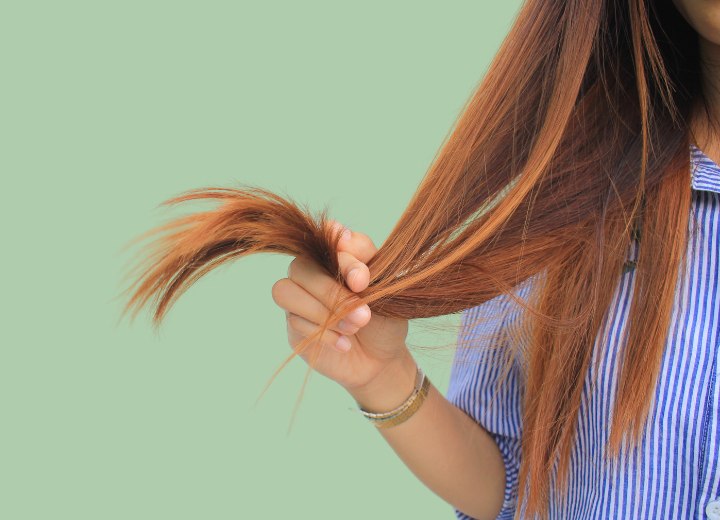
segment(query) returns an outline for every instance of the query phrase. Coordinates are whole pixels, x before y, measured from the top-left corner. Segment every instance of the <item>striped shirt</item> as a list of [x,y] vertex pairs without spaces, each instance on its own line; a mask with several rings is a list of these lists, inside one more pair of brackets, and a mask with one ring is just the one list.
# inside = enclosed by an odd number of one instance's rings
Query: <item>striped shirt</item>
[[[703,519],[720,520],[720,366],[718,362],[719,300],[720,167],[695,146],[691,144],[692,215],[698,226],[696,235],[691,232],[687,263],[687,283],[678,285],[671,324],[656,389],[655,404],[652,408],[638,448],[621,453],[622,457],[612,466],[601,463],[611,421],[617,376],[616,348],[597,349],[598,340],[617,346],[627,318],[633,290],[634,269],[628,270],[621,276],[605,321],[597,336],[592,363],[585,379],[568,476],[567,497],[553,494],[556,471],[551,472],[549,519]],[[504,459],[506,474],[504,502],[497,519],[511,519],[517,507],[518,480],[521,451],[523,382],[520,361],[515,357],[508,377],[493,395],[501,374],[503,350],[501,342],[508,340],[508,328],[521,308],[511,299],[503,295],[465,311],[461,315],[461,330],[446,395],[447,399],[468,414],[494,438]],[[527,296],[529,287],[527,281],[514,290],[520,297]],[[511,312],[503,321],[490,318],[505,309]],[[635,240],[629,248],[632,259],[636,259],[638,244]],[[598,349],[603,352],[598,372],[594,374]],[[479,316],[489,317],[484,323],[468,327]],[[455,508],[457,518],[467,520],[473,518]],[[482,348],[490,342],[502,348],[496,349]],[[592,378],[597,380],[596,389],[591,388]]]

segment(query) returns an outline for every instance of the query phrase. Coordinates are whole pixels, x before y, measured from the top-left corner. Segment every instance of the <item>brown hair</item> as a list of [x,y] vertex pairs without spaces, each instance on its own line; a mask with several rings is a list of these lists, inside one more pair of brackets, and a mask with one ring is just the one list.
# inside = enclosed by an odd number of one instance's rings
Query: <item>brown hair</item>
[[[690,119],[696,108],[710,109],[702,86],[697,34],[668,1],[618,0],[526,1],[480,84],[468,102],[397,224],[368,265],[371,275],[370,286],[356,296],[342,300],[322,329],[362,302],[379,315],[410,319],[455,314],[508,292],[530,277],[542,274],[542,282],[536,285],[532,303],[516,298],[532,331],[527,360],[520,483],[528,482],[526,513],[547,513],[550,471],[558,456],[559,489],[565,486],[583,383],[592,355],[593,342],[609,305],[633,236],[640,236],[634,294],[624,344],[612,426],[606,449],[616,457],[627,434],[636,443],[648,413],[670,320],[674,293],[686,249],[691,194],[689,166]],[[163,232],[146,251],[125,310],[142,308],[154,296],[154,322],[157,326],[176,298],[202,275],[224,262],[254,253],[272,252],[313,259],[341,282],[337,259],[337,236],[327,224],[326,209],[316,217],[290,199],[247,184],[236,188],[209,187],[193,190],[163,202],[167,205],[201,198],[221,202],[217,208],[180,218],[147,232],[139,239]]]

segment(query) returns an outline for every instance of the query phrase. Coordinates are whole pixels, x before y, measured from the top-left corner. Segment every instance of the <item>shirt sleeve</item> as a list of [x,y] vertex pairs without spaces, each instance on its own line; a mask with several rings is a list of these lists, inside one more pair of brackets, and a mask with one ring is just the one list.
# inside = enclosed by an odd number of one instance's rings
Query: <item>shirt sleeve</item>
[[[518,477],[521,453],[522,409],[523,371],[514,352],[519,352],[523,349],[510,349],[510,337],[517,338],[517,334],[509,335],[509,331],[522,308],[509,295],[501,295],[496,298],[478,306],[466,310],[461,313],[461,327],[452,367],[446,398],[471,417],[490,434],[495,441],[504,459],[506,478],[503,506],[496,520],[512,520],[515,512],[518,488]],[[476,520],[459,510],[455,509],[456,517],[461,520]],[[510,362],[508,376],[503,375],[507,362]],[[523,296],[528,287],[521,287],[518,296]],[[507,360],[508,355],[513,357],[512,361]]]

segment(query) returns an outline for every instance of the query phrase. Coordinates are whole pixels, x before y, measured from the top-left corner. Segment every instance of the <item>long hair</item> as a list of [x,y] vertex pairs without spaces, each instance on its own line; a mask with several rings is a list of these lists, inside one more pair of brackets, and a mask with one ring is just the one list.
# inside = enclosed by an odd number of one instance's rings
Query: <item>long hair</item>
[[[463,109],[401,217],[368,265],[371,284],[355,296],[338,297],[329,319],[297,348],[299,352],[358,304],[367,303],[377,315],[409,319],[455,314],[506,293],[533,276],[538,280],[531,300],[518,299],[530,331],[523,408],[522,461],[518,502],[527,499],[526,514],[547,514],[550,470],[558,459],[558,489],[566,488],[569,459],[585,375],[591,361],[594,342],[624,267],[629,243],[639,237],[634,294],[622,354],[613,418],[606,451],[617,458],[626,439],[636,443],[648,414],[669,326],[676,283],[680,280],[686,250],[691,197],[689,152],[691,115],[699,107],[710,113],[702,85],[698,36],[668,0],[568,0],[561,2],[526,0],[488,70]],[[168,205],[204,198],[219,202],[219,206],[156,227],[139,238],[158,235],[140,263],[125,311],[154,302],[153,322],[157,327],[175,300],[198,278],[222,263],[254,253],[273,252],[314,260],[341,282],[337,258],[338,235],[329,228],[325,209],[317,217],[291,200],[253,185],[234,187],[207,187],[189,191],[162,203]]]

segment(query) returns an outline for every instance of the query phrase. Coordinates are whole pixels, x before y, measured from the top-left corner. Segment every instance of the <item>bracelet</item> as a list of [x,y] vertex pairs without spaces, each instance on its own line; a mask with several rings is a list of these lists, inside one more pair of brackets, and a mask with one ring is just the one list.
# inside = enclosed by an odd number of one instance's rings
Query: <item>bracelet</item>
[[397,425],[409,419],[419,408],[424,401],[428,393],[430,385],[430,381],[419,366],[417,368],[415,385],[413,391],[406,401],[396,408],[388,412],[377,413],[367,411],[360,407],[359,409],[361,413],[379,428],[384,428]]

